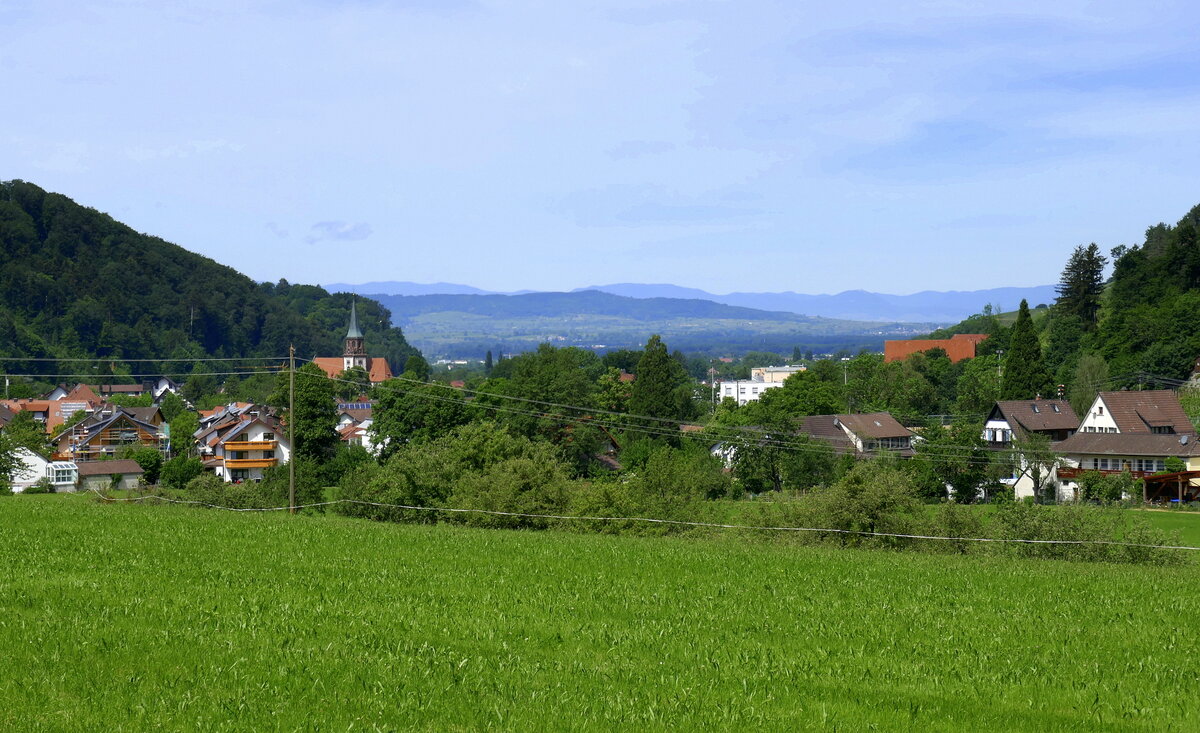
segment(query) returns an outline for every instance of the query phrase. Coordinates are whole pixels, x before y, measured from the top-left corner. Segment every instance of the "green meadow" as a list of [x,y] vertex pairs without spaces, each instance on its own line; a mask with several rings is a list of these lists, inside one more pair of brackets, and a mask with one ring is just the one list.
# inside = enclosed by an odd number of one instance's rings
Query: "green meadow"
[[[1200,617],[1200,566],[1160,567],[816,548],[725,534],[661,538],[383,524],[345,518],[226,513],[167,506],[105,505],[79,495],[0,498],[0,730],[680,730],[1199,730],[1200,647],[1194,621]],[[1200,517],[1179,513],[1166,518],[1180,524]]]

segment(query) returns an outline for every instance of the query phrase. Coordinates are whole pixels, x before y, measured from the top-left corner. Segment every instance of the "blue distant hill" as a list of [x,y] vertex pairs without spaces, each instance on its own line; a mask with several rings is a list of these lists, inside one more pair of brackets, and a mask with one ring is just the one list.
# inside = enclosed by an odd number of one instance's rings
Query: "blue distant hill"
[[[954,323],[981,311],[985,305],[992,304],[999,311],[1015,310],[1021,299],[1027,299],[1031,307],[1052,303],[1056,297],[1055,286],[1009,287],[972,291],[926,291],[909,295],[895,295],[852,290],[836,294],[811,295],[792,292],[766,293],[739,292],[720,294],[668,284],[645,284],[619,283],[577,289],[573,292],[597,291],[637,299],[661,298],[708,301],[730,306],[845,320],[902,323]],[[526,295],[537,291],[498,293],[465,285],[446,283],[424,284],[399,281],[386,281],[357,284],[332,283],[325,286],[332,292],[353,292],[366,295],[418,296],[431,295]]]

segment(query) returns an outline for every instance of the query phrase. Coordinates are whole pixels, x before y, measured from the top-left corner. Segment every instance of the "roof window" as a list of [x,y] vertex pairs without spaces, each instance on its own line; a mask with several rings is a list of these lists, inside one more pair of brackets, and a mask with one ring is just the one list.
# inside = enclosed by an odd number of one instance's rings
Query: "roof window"
[[1039,408],[1037,404],[1031,404],[1032,411],[1035,413],[1039,413],[1040,412]]
[[1052,408],[1055,413],[1059,413],[1061,412],[1059,406],[1056,404],[1052,404]]

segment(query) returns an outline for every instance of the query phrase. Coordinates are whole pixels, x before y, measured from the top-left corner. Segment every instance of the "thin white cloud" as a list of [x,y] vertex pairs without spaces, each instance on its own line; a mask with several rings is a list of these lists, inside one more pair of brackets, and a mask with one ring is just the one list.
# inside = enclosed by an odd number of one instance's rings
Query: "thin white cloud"
[[341,221],[322,221],[312,225],[310,232],[305,238],[306,243],[313,244],[324,240],[343,241],[361,241],[372,235],[372,227],[366,222],[352,223]]

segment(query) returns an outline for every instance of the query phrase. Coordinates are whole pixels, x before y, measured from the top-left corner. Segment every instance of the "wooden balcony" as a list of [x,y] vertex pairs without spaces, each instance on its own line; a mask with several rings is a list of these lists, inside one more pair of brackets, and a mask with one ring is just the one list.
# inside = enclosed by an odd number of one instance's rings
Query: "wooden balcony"
[[263,450],[275,450],[277,446],[276,440],[270,441],[226,441],[224,444],[226,451]]
[[225,468],[230,469],[268,468],[277,465],[279,459],[273,458],[250,458],[246,459],[225,459]]
[[1057,475],[1059,479],[1077,479],[1081,474],[1091,471],[1095,471],[1103,475],[1118,475],[1127,472],[1131,474],[1134,479],[1143,479],[1148,476],[1152,476],[1160,472],[1155,471],[1121,470],[1089,469],[1069,467],[1059,467],[1057,470]]

